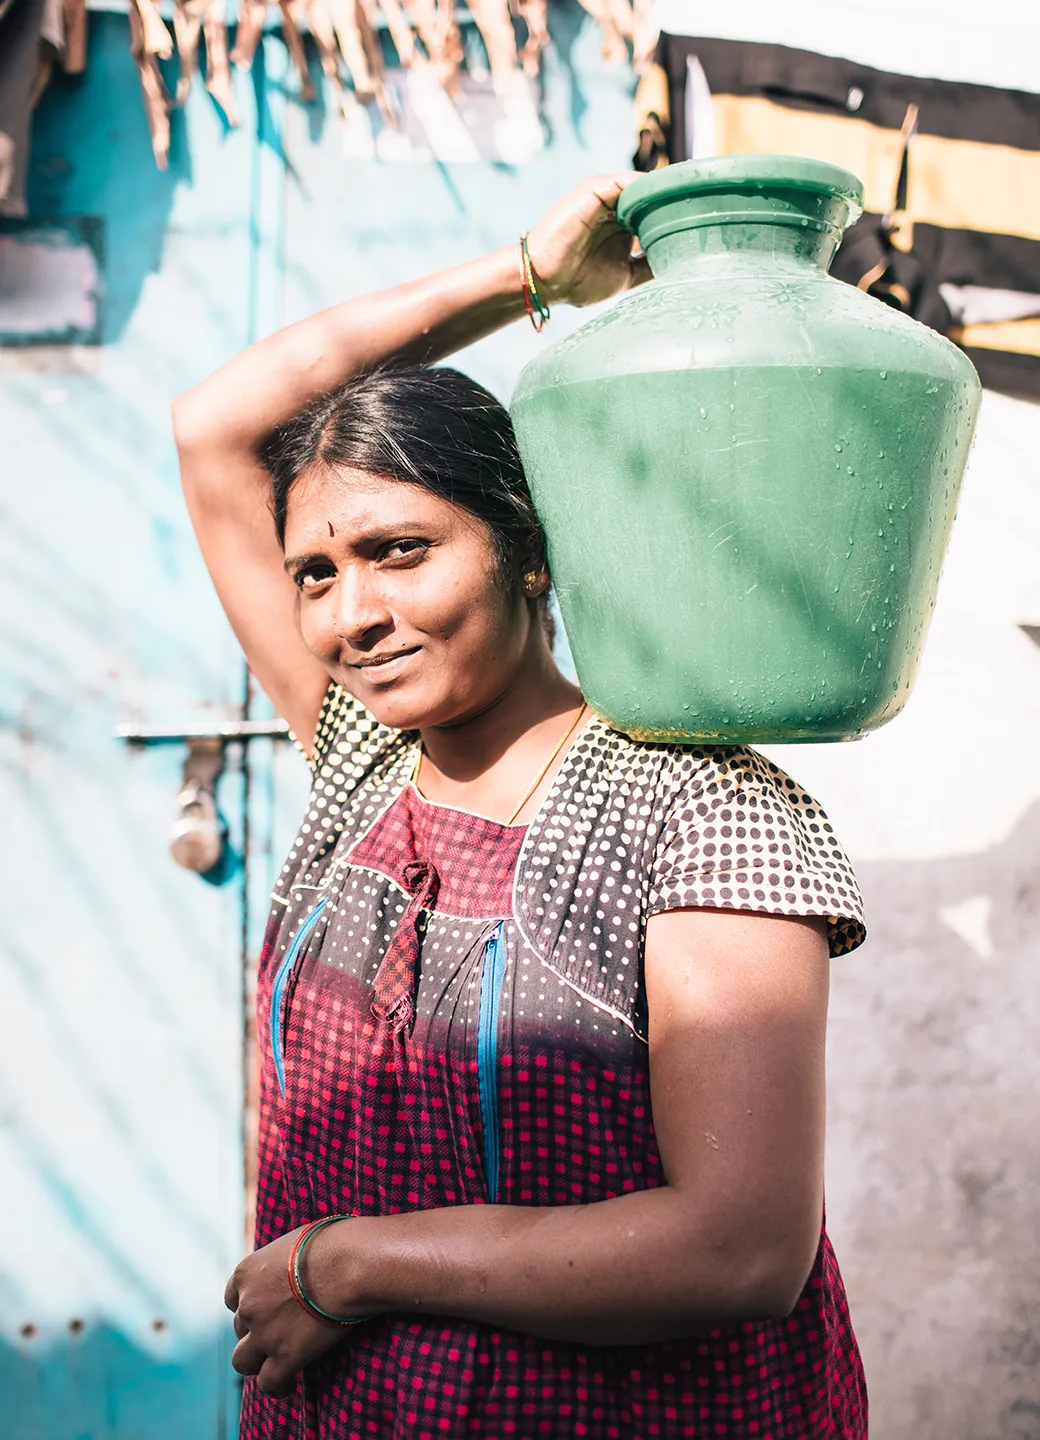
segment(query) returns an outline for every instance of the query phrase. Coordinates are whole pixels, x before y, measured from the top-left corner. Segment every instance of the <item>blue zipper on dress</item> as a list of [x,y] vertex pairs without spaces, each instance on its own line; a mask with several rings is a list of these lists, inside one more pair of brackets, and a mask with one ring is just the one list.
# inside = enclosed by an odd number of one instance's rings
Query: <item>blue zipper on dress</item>
[[508,954],[503,923],[499,923],[485,945],[480,989],[478,1031],[478,1075],[483,1141],[484,1167],[488,1192],[492,1203],[498,1203],[500,1148],[497,1063],[498,1059],[498,1026],[501,996]]
[[301,923],[285,956],[276,974],[272,989],[270,1017],[270,1042],[281,1095],[285,1097],[285,1079],[282,1037],[282,1001],[286,984],[304,942],[316,925],[327,902],[326,896],[307,915]]

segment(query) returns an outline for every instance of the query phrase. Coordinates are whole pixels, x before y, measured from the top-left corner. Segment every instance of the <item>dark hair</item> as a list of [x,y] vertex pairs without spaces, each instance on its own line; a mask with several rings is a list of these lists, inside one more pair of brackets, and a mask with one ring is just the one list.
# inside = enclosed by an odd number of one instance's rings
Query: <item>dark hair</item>
[[[279,541],[284,545],[288,499],[295,481],[313,466],[349,467],[419,486],[473,514],[490,529],[506,583],[518,585],[521,571],[545,564],[545,537],[535,511],[508,412],[485,387],[453,368],[398,364],[356,376],[334,392],[319,397],[273,434],[261,455],[273,479],[273,514]],[[541,607],[548,618],[547,594]]]

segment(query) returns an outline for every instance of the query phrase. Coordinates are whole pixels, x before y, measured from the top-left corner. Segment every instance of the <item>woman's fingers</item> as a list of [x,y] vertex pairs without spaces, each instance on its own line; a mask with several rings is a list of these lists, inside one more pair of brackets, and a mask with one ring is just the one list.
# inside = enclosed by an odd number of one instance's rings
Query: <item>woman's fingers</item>
[[228,1280],[224,1294],[224,1301],[226,1308],[232,1311],[237,1311],[239,1299],[239,1286],[236,1270]]
[[642,177],[642,172],[634,171],[617,172],[607,177],[609,181],[609,190],[605,193],[598,188],[601,200],[612,210],[616,209],[617,202],[621,193],[628,185]]
[[258,1345],[253,1337],[247,1331],[246,1335],[240,1339],[233,1352],[231,1362],[234,1369],[241,1375],[258,1375],[268,1358]]
[[242,1316],[240,1311],[236,1311],[233,1318],[233,1325],[236,1336],[240,1340],[249,1334],[249,1326]]
[[627,185],[641,177],[637,171],[621,171],[590,176],[566,196],[529,232],[528,248],[541,297],[549,303],[563,301],[580,306],[600,302],[651,277],[644,262],[631,262],[632,236],[619,226],[616,217],[617,200]]
[[274,1398],[285,1398],[293,1393],[296,1387],[296,1376],[285,1368],[285,1364],[268,1357],[257,1373],[258,1387],[263,1393]]

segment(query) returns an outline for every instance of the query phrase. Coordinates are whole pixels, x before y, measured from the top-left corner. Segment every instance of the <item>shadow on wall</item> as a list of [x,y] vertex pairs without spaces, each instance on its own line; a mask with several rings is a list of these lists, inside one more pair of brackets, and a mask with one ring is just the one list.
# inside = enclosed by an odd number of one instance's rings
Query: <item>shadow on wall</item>
[[[921,861],[862,864],[857,868],[872,925],[868,964],[853,966],[845,981],[845,991],[863,989],[874,993],[872,1023],[871,1028],[869,1062],[895,1088],[921,1081],[997,1081],[1016,1047],[1025,1047],[1034,987],[1030,982],[1040,943],[1040,803],[1033,804],[1004,839],[979,853]],[[1008,1025],[1004,1045],[989,1047],[979,1027],[1004,1022]],[[977,780],[966,779],[965,803],[970,806],[970,783],[985,784],[982,755]],[[937,775],[937,785],[951,782]],[[942,973],[934,972],[939,957]]]
[[19,1342],[0,1341],[0,1391],[5,1419],[1,1429],[6,1440],[161,1440],[225,1440],[236,1433],[240,1382],[229,1366],[234,1337],[229,1324],[190,1346],[179,1345],[160,1316],[151,1322],[147,1348],[105,1325],[72,1317],[62,1337],[40,1334],[30,1322],[23,1322]]
[[[1040,946],[1040,804],[1033,804],[1005,839],[980,853],[921,862],[868,863],[858,867],[872,932],[864,954],[838,962],[831,998],[829,1158],[831,1217],[870,1383],[873,1421],[886,1440],[1033,1440],[1040,1438],[1040,1214],[1040,1142],[1036,1098],[1040,1085],[1040,1014],[1036,982]],[[965,805],[975,784],[985,785],[985,763],[1010,763],[978,748],[965,771]]]

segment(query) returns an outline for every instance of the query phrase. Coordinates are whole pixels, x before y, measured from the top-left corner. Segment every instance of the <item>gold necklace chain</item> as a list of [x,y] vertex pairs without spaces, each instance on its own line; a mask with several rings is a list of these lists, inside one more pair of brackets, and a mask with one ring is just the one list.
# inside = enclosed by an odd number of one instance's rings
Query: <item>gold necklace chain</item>
[[[533,783],[524,795],[505,823],[511,825],[540,786],[551,767],[577,729],[588,707],[584,700],[573,721],[559,741],[540,770]],[[410,778],[418,790],[418,777],[424,752],[421,740]]]
[[554,749],[534,781],[508,819],[507,824],[512,824],[528,802],[538,789],[552,765],[576,730],[587,708],[587,704],[584,700],[574,720]]

